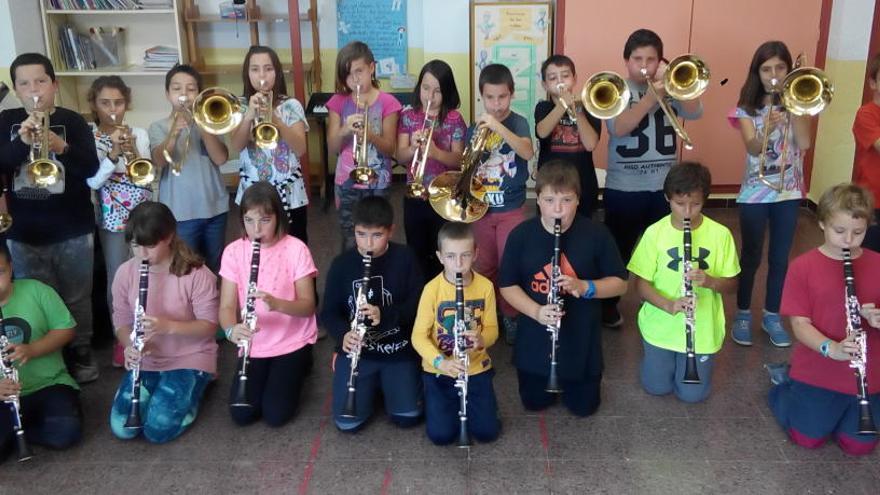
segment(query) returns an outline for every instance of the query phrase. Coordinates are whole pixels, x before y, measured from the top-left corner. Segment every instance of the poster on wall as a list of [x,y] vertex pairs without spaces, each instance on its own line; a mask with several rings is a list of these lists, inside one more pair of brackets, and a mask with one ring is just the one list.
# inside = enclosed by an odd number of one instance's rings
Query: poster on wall
[[376,71],[378,77],[388,78],[393,75],[406,73],[407,51],[408,46],[406,4],[408,0],[337,0],[337,26],[338,46],[341,47],[352,41],[362,41],[370,47],[377,61]]
[[552,16],[550,1],[512,2],[471,3],[471,48],[470,55],[471,77],[471,115],[477,116],[483,113],[482,101],[479,92],[478,80],[482,68],[492,63],[505,64],[511,71],[514,79],[515,91],[511,109],[529,120],[530,129],[534,129],[534,109],[537,102],[545,96],[541,83],[540,70],[541,63],[551,54]]

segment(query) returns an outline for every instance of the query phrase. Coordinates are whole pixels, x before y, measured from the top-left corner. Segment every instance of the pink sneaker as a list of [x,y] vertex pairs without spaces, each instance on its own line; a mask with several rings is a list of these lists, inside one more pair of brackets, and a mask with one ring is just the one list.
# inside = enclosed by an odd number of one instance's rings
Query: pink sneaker
[[124,349],[118,342],[114,344],[112,360],[112,366],[118,368],[122,368],[124,365]]

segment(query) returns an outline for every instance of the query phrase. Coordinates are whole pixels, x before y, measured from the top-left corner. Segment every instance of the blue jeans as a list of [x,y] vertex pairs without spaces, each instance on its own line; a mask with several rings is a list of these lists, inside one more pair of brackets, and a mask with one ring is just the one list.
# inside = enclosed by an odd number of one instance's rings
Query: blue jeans
[[764,241],[765,229],[769,222],[768,268],[764,309],[775,313],[779,312],[784,281],[788,267],[789,255],[796,227],[800,200],[789,200],[775,203],[739,203],[740,225],[742,236],[742,249],[740,257],[741,270],[737,295],[737,305],[740,310],[749,310],[751,306],[751,297],[757,270],[760,265]]
[[714,354],[696,354],[697,370],[701,383],[697,384],[686,384],[682,382],[686,367],[686,354],[665,349],[654,346],[642,339],[644,353],[640,368],[640,376],[643,389],[651,395],[666,395],[674,392],[677,398],[685,402],[695,403],[705,400],[711,390],[711,379],[714,362]]
[[[195,420],[205,388],[212,379],[212,375],[203,371],[191,369],[179,369],[166,371],[141,371],[140,415],[142,419],[144,437],[149,441],[155,443],[166,443],[180,436]],[[110,427],[115,436],[124,440],[135,438],[141,431],[123,428],[131,407],[132,385],[132,371],[127,371],[115,396],[110,415]]]
[[[79,442],[82,433],[79,391],[67,385],[53,385],[39,390],[21,398],[21,411],[26,438],[29,443],[41,445],[55,449],[65,449]],[[0,401],[0,462],[15,448],[11,405]]]
[[112,311],[113,306],[112,301],[112,284],[116,271],[120,265],[132,257],[132,253],[129,244],[125,242],[125,232],[111,232],[103,229],[99,229],[98,234],[102,250],[104,255],[107,278],[107,307]]
[[214,273],[218,273],[221,253],[224,247],[227,213],[223,213],[214,217],[206,219],[196,219],[178,222],[177,229],[178,236],[192,249],[204,257],[206,264]]
[[69,347],[74,348],[90,347],[93,330],[91,297],[93,282],[94,248],[94,234],[90,233],[55,243],[43,245],[33,245],[11,240],[6,241],[12,256],[12,263],[16,278],[33,278],[51,286],[59,294],[76,322],[76,337]]
[[[459,410],[460,406],[459,389],[455,387],[455,379],[449,376],[423,372],[422,378],[425,393],[426,429],[429,440],[438,445],[446,445],[456,440],[460,426]],[[468,382],[467,407],[467,428],[472,437],[481,442],[495,441],[500,432],[500,422],[498,416],[497,403],[493,385],[494,369],[469,377]]]
[[377,392],[381,389],[385,403],[385,409],[395,424],[406,427],[416,425],[422,414],[422,393],[420,379],[419,363],[415,360],[383,361],[368,359],[360,359],[357,370],[355,399],[356,403],[355,418],[345,418],[341,416],[348,393],[347,384],[350,372],[350,360],[343,353],[336,357],[333,381],[333,414],[335,423],[338,429],[349,432],[357,431],[369,418],[373,411],[373,403]]

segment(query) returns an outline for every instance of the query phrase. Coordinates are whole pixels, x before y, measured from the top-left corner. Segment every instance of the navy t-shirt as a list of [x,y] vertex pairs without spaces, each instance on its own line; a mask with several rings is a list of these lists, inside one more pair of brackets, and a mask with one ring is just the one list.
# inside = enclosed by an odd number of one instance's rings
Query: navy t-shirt
[[[497,213],[513,210],[521,207],[526,198],[526,183],[529,176],[528,161],[516,154],[508,142],[502,142],[501,146],[493,150],[487,150],[476,175],[482,182],[487,192],[484,200],[490,207],[489,213]],[[530,138],[530,134],[528,122],[525,118],[512,112],[500,123],[517,136]],[[477,125],[472,125],[468,130],[467,137],[469,143]]]

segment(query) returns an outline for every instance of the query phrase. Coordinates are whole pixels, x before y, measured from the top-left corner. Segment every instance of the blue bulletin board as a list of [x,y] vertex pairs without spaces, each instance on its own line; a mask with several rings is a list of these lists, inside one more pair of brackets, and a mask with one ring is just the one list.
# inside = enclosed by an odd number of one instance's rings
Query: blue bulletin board
[[386,78],[396,74],[406,74],[408,40],[407,29],[406,0],[337,0],[337,24],[338,46],[341,47],[352,41],[361,41],[369,45],[376,59],[377,64],[376,68],[377,76]]

